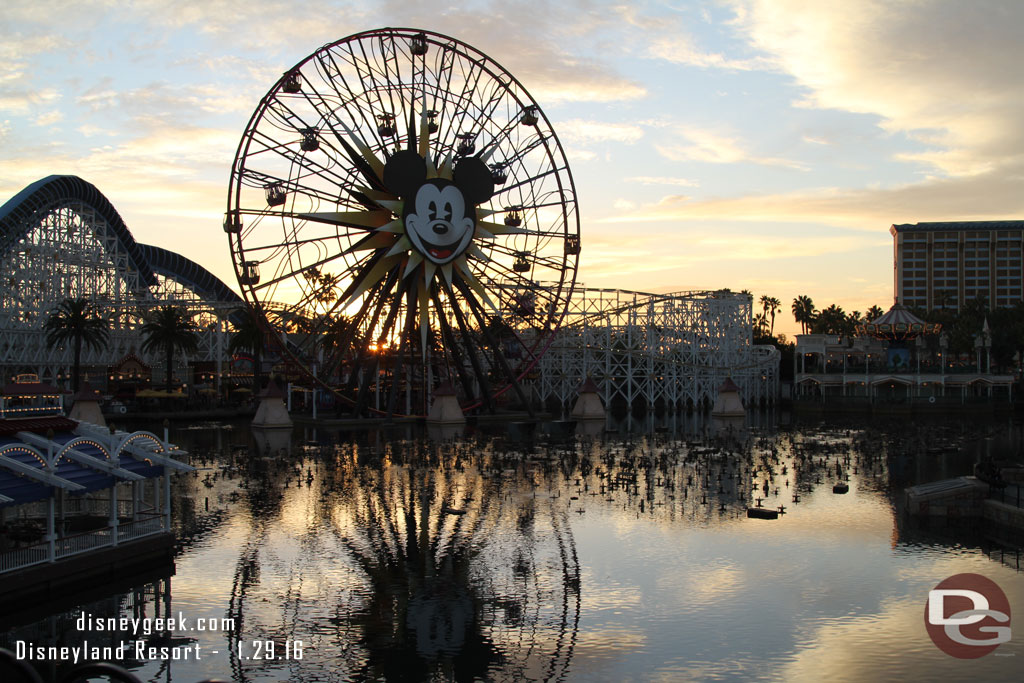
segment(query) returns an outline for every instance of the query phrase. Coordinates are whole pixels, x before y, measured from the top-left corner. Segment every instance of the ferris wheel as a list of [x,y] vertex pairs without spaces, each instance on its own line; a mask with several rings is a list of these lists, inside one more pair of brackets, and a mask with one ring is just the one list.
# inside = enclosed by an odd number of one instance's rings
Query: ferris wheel
[[482,52],[447,36],[422,30],[385,28],[356,34],[321,48],[286,72],[261,100],[244,131],[232,168],[225,225],[241,292],[285,357],[319,384],[357,407],[389,413],[421,413],[436,386],[450,382],[465,408],[490,403],[511,388],[522,397],[518,381],[533,367],[562,321],[575,282],[580,240],[575,188],[563,149],[540,107],[515,78]]

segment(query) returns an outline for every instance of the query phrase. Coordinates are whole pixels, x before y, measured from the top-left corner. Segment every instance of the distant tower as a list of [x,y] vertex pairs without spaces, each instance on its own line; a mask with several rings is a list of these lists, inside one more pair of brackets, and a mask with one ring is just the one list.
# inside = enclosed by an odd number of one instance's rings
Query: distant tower
[[739,394],[740,389],[729,376],[719,388],[718,395],[711,413],[712,417],[744,417],[746,413]]
[[458,424],[465,423],[466,419],[458,403],[455,391],[449,382],[444,382],[433,392],[433,400],[426,420],[427,424]]
[[87,422],[101,426],[107,426],[99,405],[100,395],[91,386],[86,378],[82,383],[78,392],[73,398],[74,403],[68,417],[79,422]]
[[284,403],[284,394],[276,380],[272,378],[265,388],[259,395],[260,402],[251,426],[261,428],[292,427],[292,421]]
[[572,410],[570,415],[573,419],[580,420],[604,420],[606,417],[605,409],[602,403],[597,386],[589,376],[580,388],[579,392],[579,396]]

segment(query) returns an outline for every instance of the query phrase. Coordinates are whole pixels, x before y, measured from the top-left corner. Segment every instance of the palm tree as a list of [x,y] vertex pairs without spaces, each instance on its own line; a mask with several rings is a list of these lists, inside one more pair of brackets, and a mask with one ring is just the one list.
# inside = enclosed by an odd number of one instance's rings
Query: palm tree
[[792,311],[795,321],[801,324],[802,334],[807,334],[812,323],[814,322],[816,314],[815,307],[811,298],[806,295],[800,295],[793,299]]
[[867,311],[865,315],[867,321],[871,322],[882,316],[884,313],[883,309],[877,305],[872,305]]
[[767,297],[767,310],[770,317],[770,326],[769,335],[774,337],[774,323],[777,311],[779,311],[781,307],[781,301],[775,297]]
[[261,353],[264,341],[264,335],[263,330],[255,314],[251,309],[247,309],[239,318],[228,346],[229,352],[233,354],[243,350],[251,353],[253,357],[253,389],[258,390],[261,386]]
[[955,299],[954,292],[947,290],[939,290],[935,292],[934,299],[935,304],[939,305],[939,311],[944,310],[946,306],[954,303]]
[[174,351],[179,350],[186,354],[195,352],[198,347],[198,328],[184,309],[169,304],[158,308],[139,329],[145,337],[140,349],[146,352],[154,351],[159,349],[164,351],[166,360],[166,389],[169,394],[172,390],[173,364]]
[[843,309],[835,304],[832,304],[817,315],[814,322],[814,332],[818,334],[833,334],[841,336],[847,334],[850,326],[849,319]]
[[48,348],[73,341],[74,349],[72,389],[76,394],[79,389],[81,354],[83,344],[91,349],[99,349],[105,346],[109,337],[109,321],[98,314],[92,303],[82,298],[76,299],[65,299],[52,310],[44,326]]
[[755,337],[762,337],[767,336],[769,323],[767,317],[764,313],[755,314],[753,321],[754,331]]

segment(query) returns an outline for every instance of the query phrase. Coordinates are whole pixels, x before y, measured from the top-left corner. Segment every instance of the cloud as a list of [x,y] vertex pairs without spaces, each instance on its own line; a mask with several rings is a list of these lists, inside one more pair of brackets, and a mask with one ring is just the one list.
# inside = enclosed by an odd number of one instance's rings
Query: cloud
[[745,162],[769,166],[778,166],[800,170],[807,170],[807,166],[797,161],[783,158],[758,156],[749,151],[750,144],[743,141],[734,135],[707,128],[685,125],[675,126],[674,133],[682,142],[655,145],[655,149],[664,157],[672,161],[696,161],[720,164],[732,164]]
[[996,220],[1024,214],[1024,195],[1020,192],[1024,177],[1024,163],[1009,168],[962,178],[932,178],[922,182],[891,187],[867,188],[824,188],[769,195],[749,194],[736,197],[714,198],[696,200],[680,195],[667,196],[657,203],[638,208],[627,215],[607,217],[599,221],[612,223],[654,221],[724,220],[821,223],[867,230],[882,230],[894,223],[952,220]]
[[662,176],[635,176],[625,178],[624,182],[631,182],[646,185],[664,185],[688,187],[699,187],[699,182],[685,178]]
[[61,98],[60,92],[53,88],[33,89],[26,87],[24,88],[4,88],[5,92],[0,92],[0,110],[23,116],[39,106],[51,105]]
[[60,122],[64,117],[63,113],[57,110],[52,110],[37,117],[33,122],[37,126],[45,127]]
[[780,70],[791,75],[804,90],[803,106],[876,114],[887,132],[907,134],[926,148],[920,152],[900,154],[899,159],[927,164],[948,175],[975,175],[1024,158],[1024,131],[1019,123],[1024,102],[1024,43],[1019,38],[1019,27],[1024,24],[1024,3],[1010,3],[993,0],[965,3],[955,0],[924,0],[901,3],[873,0],[809,4],[800,0],[735,0],[736,28]]
[[568,143],[583,144],[610,142],[635,143],[643,137],[644,133],[643,129],[637,125],[612,123],[598,121],[577,119],[571,119],[557,123],[560,138]]
[[770,60],[760,57],[740,59],[732,58],[720,53],[700,51],[688,40],[681,33],[656,39],[652,41],[647,51],[648,56],[674,63],[709,69],[721,69],[735,71],[765,70],[771,68],[772,64]]

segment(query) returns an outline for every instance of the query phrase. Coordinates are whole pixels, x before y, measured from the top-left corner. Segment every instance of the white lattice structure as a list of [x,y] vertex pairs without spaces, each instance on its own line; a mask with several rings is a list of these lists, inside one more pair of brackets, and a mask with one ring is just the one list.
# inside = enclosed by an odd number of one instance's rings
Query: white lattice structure
[[567,317],[547,352],[540,359],[532,375],[535,393],[543,400],[555,400],[564,405],[571,404],[588,375],[597,383],[606,407],[614,402],[651,407],[681,408],[712,404],[722,383],[729,376],[739,386],[745,403],[775,403],[778,393],[780,353],[773,347],[752,344],[752,297],[726,290],[661,294],[576,287]]
[[245,305],[235,294],[202,267],[170,251],[136,242],[112,205],[94,186],[74,176],[50,176],[30,185],[0,208],[0,380],[25,372],[36,374],[45,382],[57,383],[59,376],[69,377],[74,353],[70,346],[48,349],[43,327],[51,310],[65,298],[85,298],[95,303],[111,323],[109,345],[97,350],[82,348],[82,366],[84,371],[103,371],[131,351],[158,370],[164,366],[161,357],[148,357],[139,350],[142,341],[136,330],[146,312],[159,305],[173,304],[187,309],[201,329],[199,351],[188,358],[177,356],[181,377],[188,361],[220,361],[224,356],[229,314]]

